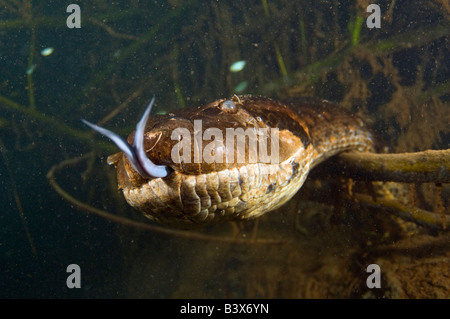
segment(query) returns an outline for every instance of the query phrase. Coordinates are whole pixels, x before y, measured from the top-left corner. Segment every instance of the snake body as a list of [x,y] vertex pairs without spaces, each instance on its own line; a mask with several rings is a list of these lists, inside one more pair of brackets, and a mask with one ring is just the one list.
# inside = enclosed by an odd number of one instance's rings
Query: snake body
[[[143,213],[146,217],[169,226],[179,228],[191,228],[226,221],[252,219],[281,206],[293,196],[303,184],[311,169],[319,163],[340,152],[348,150],[370,151],[373,147],[372,136],[362,120],[330,102],[305,99],[297,99],[284,103],[267,98],[252,96],[235,96],[230,100],[220,99],[200,107],[181,110],[175,114],[157,115],[149,118],[144,131],[144,148],[146,156],[155,164],[170,167],[170,173],[164,177],[144,177],[135,170],[127,157],[121,152],[110,156],[108,162],[116,166],[119,186],[130,205]],[[278,128],[279,157],[277,162],[241,162],[236,161],[187,163],[174,161],[172,151],[180,141],[172,138],[172,132],[179,127],[187,129],[192,135],[205,133],[208,128],[217,128],[225,132],[227,128],[237,128],[257,130],[273,128]],[[202,132],[195,132],[194,120],[202,120]],[[212,151],[226,153],[231,150],[223,147]],[[134,143],[134,131],[128,138],[128,144]],[[199,151],[194,147],[191,151],[193,156]],[[257,139],[268,138],[264,136]],[[247,147],[246,152],[251,150]]]

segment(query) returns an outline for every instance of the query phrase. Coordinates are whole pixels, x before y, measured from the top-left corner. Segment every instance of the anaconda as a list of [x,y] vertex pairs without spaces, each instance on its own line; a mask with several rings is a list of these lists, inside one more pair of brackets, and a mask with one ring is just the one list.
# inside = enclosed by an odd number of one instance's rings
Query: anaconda
[[[131,133],[126,142],[114,133],[85,121],[89,126],[112,139],[123,151],[108,157],[108,163],[116,165],[118,185],[130,205],[140,211],[148,218],[169,226],[179,228],[192,228],[225,221],[253,219],[281,206],[299,190],[313,167],[330,157],[346,150],[372,151],[374,143],[370,131],[361,119],[329,101],[299,98],[284,102],[262,97],[246,95],[235,96],[231,99],[220,99],[200,107],[182,109],[174,113],[149,117],[152,101],[138,125],[136,131]],[[212,129],[226,137],[227,130],[256,132],[257,144],[250,144],[250,135],[246,136],[245,160],[238,161],[238,143],[229,144],[210,134]],[[250,152],[254,149],[255,145],[271,145],[268,153],[277,151],[277,161],[251,160]],[[174,137],[174,132],[181,128],[192,135],[191,143],[198,137],[205,139],[202,150],[198,143],[189,148],[180,150],[180,135]],[[202,152],[213,156],[214,160],[205,160]],[[276,135],[260,134],[272,130]],[[271,144],[273,138],[277,138],[277,144]],[[201,129],[196,125],[201,119]],[[213,145],[208,150],[204,145]],[[231,151],[232,156],[227,158]]]

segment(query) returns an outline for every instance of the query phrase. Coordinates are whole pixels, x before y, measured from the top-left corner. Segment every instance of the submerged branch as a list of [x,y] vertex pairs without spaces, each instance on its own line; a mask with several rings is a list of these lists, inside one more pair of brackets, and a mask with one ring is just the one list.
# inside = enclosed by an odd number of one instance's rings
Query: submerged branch
[[335,163],[339,166],[345,176],[360,180],[383,181],[387,181],[413,183],[425,183],[429,182],[438,183],[450,183],[450,149],[446,150],[429,150],[421,152],[412,153],[390,154],[363,153],[357,152],[351,152],[340,154],[337,158]]
[[384,209],[405,220],[411,221],[429,228],[441,230],[450,228],[450,216],[444,215],[442,219],[438,214],[421,209],[417,207],[409,206],[403,204],[397,200],[384,198],[377,198],[375,201],[370,195],[364,194],[355,194],[355,198],[360,204],[367,205]]

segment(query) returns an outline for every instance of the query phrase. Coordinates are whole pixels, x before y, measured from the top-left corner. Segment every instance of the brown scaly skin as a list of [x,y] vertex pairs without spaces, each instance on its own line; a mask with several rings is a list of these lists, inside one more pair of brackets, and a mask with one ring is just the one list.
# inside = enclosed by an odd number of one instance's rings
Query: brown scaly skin
[[[126,157],[121,153],[114,154],[108,160],[117,167],[118,183],[128,203],[149,218],[172,227],[183,228],[192,228],[225,221],[255,218],[280,206],[291,198],[303,184],[310,170],[320,162],[340,152],[348,150],[369,151],[373,149],[373,142],[369,131],[361,120],[338,106],[325,101],[298,99],[284,103],[266,98],[253,96],[235,96],[232,100],[238,108],[229,109],[223,105],[224,99],[218,100],[201,107],[180,110],[175,114],[153,116],[148,120],[145,131],[144,144],[147,156],[156,164],[169,166],[173,171],[165,178],[144,178],[134,171]],[[170,150],[180,141],[171,139],[172,131],[180,127],[188,129],[193,137],[194,120],[202,120],[202,133],[209,127],[219,128],[223,133],[225,143],[226,128],[279,128],[279,163],[239,163],[235,160],[230,163],[173,163]],[[133,142],[134,132],[128,138],[129,143]],[[203,148],[212,141],[203,140]],[[190,158],[194,160],[194,149]]]

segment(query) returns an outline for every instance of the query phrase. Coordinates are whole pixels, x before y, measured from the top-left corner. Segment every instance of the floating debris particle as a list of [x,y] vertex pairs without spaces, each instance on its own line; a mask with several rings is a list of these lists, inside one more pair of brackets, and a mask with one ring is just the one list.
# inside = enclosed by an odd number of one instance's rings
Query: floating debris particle
[[47,56],[51,55],[54,51],[54,48],[52,47],[48,47],[42,50],[41,51],[41,55],[43,56]]
[[246,65],[246,61],[242,60],[241,61],[237,61],[233,63],[230,67],[230,71],[233,72],[238,72],[242,70],[245,66]]
[[237,93],[241,93],[246,89],[248,85],[248,81],[244,81],[240,83],[235,87],[234,92]]
[[113,55],[114,58],[119,58],[121,54],[121,49],[119,49],[115,51]]
[[26,70],[26,74],[29,75],[33,73],[36,68],[36,66],[38,65],[34,64],[32,65]]

